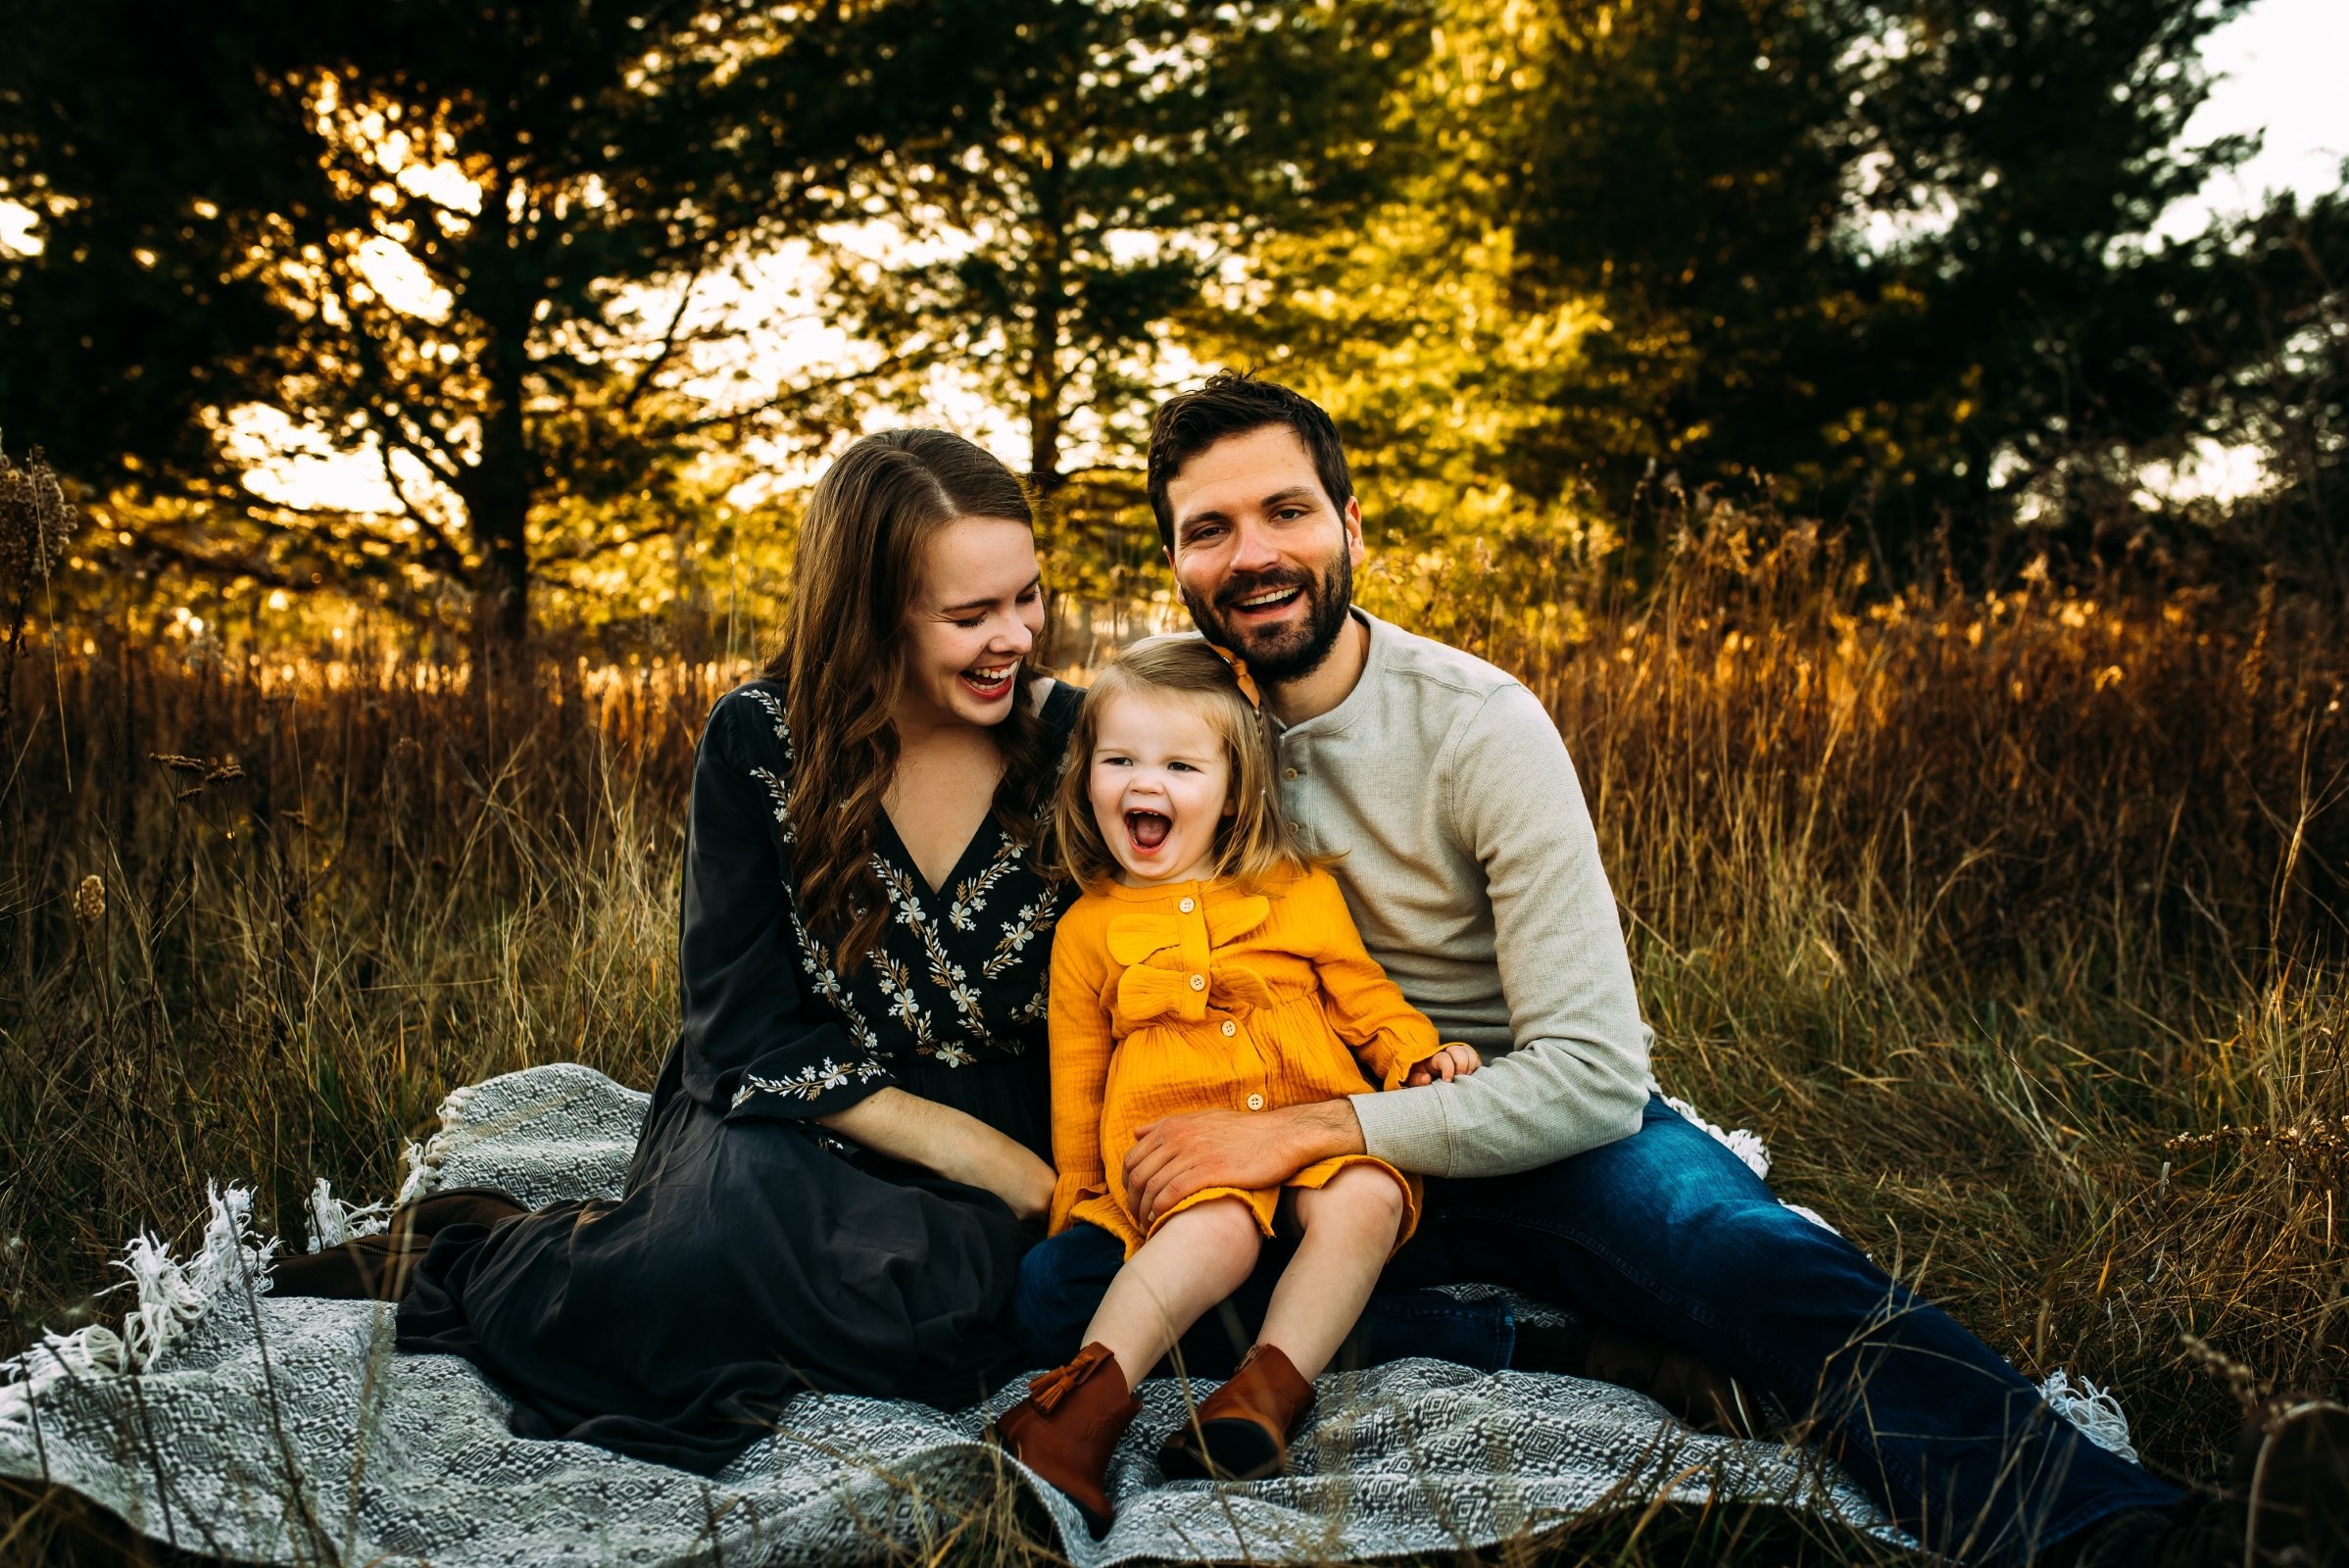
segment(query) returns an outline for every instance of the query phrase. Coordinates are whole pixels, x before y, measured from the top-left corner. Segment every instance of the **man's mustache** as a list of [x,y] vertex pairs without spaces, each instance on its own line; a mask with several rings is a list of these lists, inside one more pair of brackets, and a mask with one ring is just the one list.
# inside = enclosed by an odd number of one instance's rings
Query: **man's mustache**
[[1306,572],[1291,569],[1250,574],[1248,578],[1227,582],[1217,595],[1213,603],[1220,609],[1231,609],[1242,600],[1270,590],[1295,587],[1311,591],[1314,579]]

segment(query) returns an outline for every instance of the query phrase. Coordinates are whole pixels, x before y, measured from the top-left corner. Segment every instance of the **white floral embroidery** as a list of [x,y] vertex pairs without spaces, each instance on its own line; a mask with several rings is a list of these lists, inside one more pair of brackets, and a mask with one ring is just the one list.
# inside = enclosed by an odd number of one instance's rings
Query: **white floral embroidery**
[[866,1060],[858,1063],[841,1064],[827,1056],[820,1065],[809,1064],[789,1077],[775,1078],[746,1072],[730,1107],[738,1107],[756,1093],[768,1093],[812,1101],[831,1091],[885,1075],[886,1070],[878,1061]]
[[861,1014],[824,955],[825,950],[814,941],[802,920],[794,900],[787,898],[786,906],[798,948],[802,966],[817,994],[843,1015],[853,1043],[868,1056],[878,1056],[881,1051],[879,1038]]
[[999,846],[989,864],[959,885],[948,911],[947,920],[957,930],[967,932],[974,928],[976,914],[984,908],[987,895],[997,881],[1017,865],[1023,847],[1007,833],[999,828]]
[[990,979],[998,978],[1016,961],[1031,940],[1052,929],[1056,920],[1058,894],[1057,887],[1048,887],[1040,897],[1020,909],[1005,928],[995,952],[982,966],[981,974]]
[[791,848],[795,841],[793,823],[790,815],[788,788],[782,778],[764,767],[755,767],[750,770],[765,787],[770,798],[774,819],[780,826],[780,841],[785,848]]
[[755,687],[747,689],[749,696],[764,709],[771,722],[774,736],[781,745],[786,768],[792,767],[795,760],[790,732],[781,703],[770,693]]
[[961,1067],[975,1059],[971,1053],[959,1043],[951,1042],[929,1049],[926,1053],[944,1065],[950,1067]]
[[871,867],[882,884],[899,922],[918,931],[927,933],[927,916],[921,906],[910,876],[876,854],[870,858]]
[[990,1032],[977,994],[969,985],[965,969],[947,952],[934,927],[925,923],[916,927],[927,954],[929,977],[934,984],[947,993],[968,1033],[979,1039],[988,1039]]

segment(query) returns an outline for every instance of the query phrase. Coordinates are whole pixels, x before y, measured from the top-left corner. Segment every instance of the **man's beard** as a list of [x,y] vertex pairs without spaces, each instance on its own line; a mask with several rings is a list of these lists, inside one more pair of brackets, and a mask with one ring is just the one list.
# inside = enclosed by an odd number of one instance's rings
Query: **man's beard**
[[[1245,660],[1251,675],[1261,681],[1281,682],[1299,678],[1317,668],[1328,656],[1346,624],[1351,600],[1351,560],[1343,548],[1317,581],[1302,571],[1289,569],[1250,574],[1226,581],[1211,607],[1184,588],[1180,595],[1200,631],[1210,640]],[[1307,612],[1301,623],[1248,633],[1234,626],[1225,613],[1242,599],[1292,586],[1300,588]]]

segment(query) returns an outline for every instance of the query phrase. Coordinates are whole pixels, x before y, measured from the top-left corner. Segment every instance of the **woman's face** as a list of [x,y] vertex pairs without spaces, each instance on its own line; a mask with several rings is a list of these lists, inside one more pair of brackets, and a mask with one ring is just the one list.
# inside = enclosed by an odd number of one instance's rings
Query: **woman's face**
[[1033,533],[1026,521],[962,516],[948,523],[930,537],[905,621],[903,647],[904,678],[895,715],[901,734],[956,724],[993,725],[1008,716],[1017,698],[1018,666],[1042,631],[1044,612]]

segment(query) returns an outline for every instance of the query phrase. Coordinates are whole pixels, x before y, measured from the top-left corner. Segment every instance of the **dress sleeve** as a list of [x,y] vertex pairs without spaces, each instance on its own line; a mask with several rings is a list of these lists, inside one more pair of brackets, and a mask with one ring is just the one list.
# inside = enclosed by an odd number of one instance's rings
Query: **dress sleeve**
[[1438,1054],[1444,1048],[1435,1026],[1411,1004],[1366,949],[1336,882],[1326,871],[1316,871],[1301,879],[1292,896],[1309,901],[1310,928],[1320,934],[1319,950],[1311,955],[1330,1023],[1382,1091],[1402,1087],[1411,1066]]
[[832,972],[810,949],[792,903],[785,797],[791,746],[778,700],[755,686],[732,693],[713,710],[696,758],[684,866],[680,951],[683,1019],[678,1048],[685,1091],[734,1119],[807,1119],[840,1111],[892,1082],[869,1035],[852,1026],[821,993]]
[[1101,1126],[1108,1066],[1114,1046],[1110,1016],[1102,1001],[1108,961],[1101,924],[1081,902],[1060,923],[1054,939],[1049,1000],[1053,1161],[1057,1175],[1050,1215],[1048,1235],[1066,1230],[1079,1203],[1108,1191],[1101,1140]]

